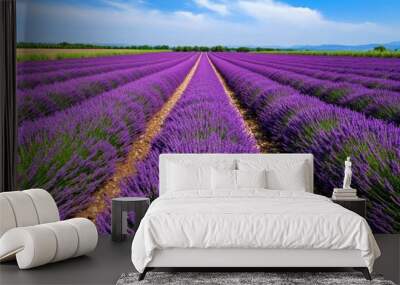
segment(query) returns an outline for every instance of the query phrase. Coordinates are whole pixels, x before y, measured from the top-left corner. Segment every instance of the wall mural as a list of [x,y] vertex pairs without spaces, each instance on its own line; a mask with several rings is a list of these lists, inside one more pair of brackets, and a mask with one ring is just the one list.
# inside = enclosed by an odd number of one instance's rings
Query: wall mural
[[[246,21],[239,27],[226,28],[226,34],[211,31],[202,18],[208,18],[210,24],[228,25],[235,10],[223,2],[209,7],[200,4],[208,1],[189,1],[189,6],[174,4],[167,9],[157,0],[152,5],[133,1],[88,1],[85,5],[72,1],[17,1],[17,24],[18,34],[17,96],[18,106],[18,185],[20,189],[40,187],[50,192],[58,203],[62,218],[84,216],[95,220],[100,232],[110,233],[110,200],[117,196],[144,196],[156,198],[158,194],[158,158],[161,153],[313,153],[315,161],[315,192],[330,197],[334,187],[341,187],[346,156],[351,156],[353,167],[352,186],[357,189],[359,196],[368,198],[368,221],[375,233],[400,233],[400,53],[377,49],[371,52],[360,52],[358,57],[356,52],[335,52],[323,54],[304,51],[275,51],[236,47],[264,45],[257,33],[243,37],[243,42],[237,41],[237,28],[247,31]],[[127,17],[141,12],[143,25],[138,25],[135,17]],[[188,27],[186,21],[194,21],[198,26]],[[257,1],[272,6],[276,1]]]

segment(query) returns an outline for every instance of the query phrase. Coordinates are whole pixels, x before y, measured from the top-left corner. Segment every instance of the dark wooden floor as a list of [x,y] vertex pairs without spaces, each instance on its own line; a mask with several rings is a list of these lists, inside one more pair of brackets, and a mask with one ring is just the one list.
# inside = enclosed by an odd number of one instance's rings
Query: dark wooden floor
[[[0,264],[0,285],[33,284],[115,284],[122,273],[131,272],[135,270],[131,262],[130,255],[131,239],[120,243],[112,242],[108,236],[106,237],[100,237],[97,249],[87,256],[80,257],[28,270],[19,270],[15,262]],[[381,249],[383,256],[376,261],[374,273],[383,274],[386,279],[392,280],[396,283],[400,283],[400,235],[375,235],[376,239]]]

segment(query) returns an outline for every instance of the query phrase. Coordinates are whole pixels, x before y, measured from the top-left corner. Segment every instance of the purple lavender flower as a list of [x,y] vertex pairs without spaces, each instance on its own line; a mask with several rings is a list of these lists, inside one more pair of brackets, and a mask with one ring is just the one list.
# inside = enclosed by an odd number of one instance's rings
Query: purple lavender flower
[[[314,72],[308,72],[303,68],[289,68],[276,65],[272,67],[270,63],[251,63],[247,60],[242,60],[234,59],[238,56],[232,56],[225,54],[217,56],[234,64],[266,77],[281,84],[290,86],[297,90],[303,94],[317,97],[326,102],[352,109],[372,117],[378,118],[393,123],[400,124],[400,93],[382,89],[370,89],[360,84],[344,82],[341,80],[328,80],[329,76],[324,79],[318,79],[325,76],[317,76]],[[400,88],[400,82],[390,81],[390,85],[386,79],[387,89],[398,91]],[[252,58],[254,62],[257,57],[257,55],[246,56]],[[369,79],[369,83],[376,79]]]
[[71,79],[63,82],[57,82],[52,84],[40,85],[33,89],[19,90],[17,94],[18,122],[21,123],[26,120],[33,120],[41,117],[50,115],[55,112],[68,108],[87,99],[105,92],[143,77],[172,67],[179,63],[184,61],[193,56],[193,54],[178,55],[174,54],[169,61],[154,64],[130,68],[119,70],[115,70],[110,72]]
[[53,195],[60,210],[61,218],[73,217],[79,211],[84,209],[90,204],[92,195],[114,172],[116,163],[123,160],[132,144],[144,131],[147,120],[157,112],[180,84],[196,60],[196,56],[192,56],[170,68],[130,83],[106,93],[92,98],[63,111],[57,112],[51,116],[32,121],[26,121],[18,129],[18,164],[17,171],[19,188],[24,189],[38,187],[45,188]]
[[353,186],[359,190],[359,195],[369,199],[368,208],[368,221],[375,232],[392,233],[400,231],[400,130],[397,126],[375,119],[370,119],[359,113],[322,102],[317,98],[299,94],[296,90],[291,89],[265,77],[222,59],[212,53],[210,57],[236,94],[243,105],[252,110],[267,135],[280,146],[284,152],[299,152],[314,153],[316,192],[330,196],[333,187],[337,187],[337,181],[341,180],[343,162],[347,156],[351,156],[354,163],[353,174]]
[[[161,131],[151,144],[151,149],[145,160],[138,162],[135,166],[136,174],[123,180],[121,184],[121,196],[144,196],[152,198],[158,197],[158,158],[161,153],[251,153],[259,151],[253,138],[246,130],[242,119],[230,102],[206,57],[203,55],[196,72],[186,90],[165,121]],[[99,231],[103,233],[110,232],[107,223],[110,219],[110,208],[97,216]]]

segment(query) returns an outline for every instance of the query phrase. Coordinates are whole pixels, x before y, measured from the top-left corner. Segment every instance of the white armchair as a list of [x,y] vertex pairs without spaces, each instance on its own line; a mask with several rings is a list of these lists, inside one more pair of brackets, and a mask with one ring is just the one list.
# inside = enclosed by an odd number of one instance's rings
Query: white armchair
[[7,192],[0,193],[0,262],[16,258],[18,265],[20,269],[26,269],[82,255],[94,250],[97,244],[98,239],[98,235],[96,227],[90,220],[83,218],[75,218],[63,221],[59,221],[59,213],[55,202],[51,195],[46,191],[42,189],[29,189],[31,190]]

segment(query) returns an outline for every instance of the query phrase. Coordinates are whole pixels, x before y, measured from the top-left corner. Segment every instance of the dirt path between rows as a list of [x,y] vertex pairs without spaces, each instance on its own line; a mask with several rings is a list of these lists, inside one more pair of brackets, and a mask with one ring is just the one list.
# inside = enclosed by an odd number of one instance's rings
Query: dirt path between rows
[[194,75],[202,56],[205,55],[200,55],[196,62],[180,85],[164,105],[160,111],[154,115],[152,119],[148,122],[145,132],[133,143],[125,161],[121,163],[117,164],[114,175],[93,195],[93,201],[88,208],[76,215],[78,217],[86,217],[92,220],[95,220],[96,216],[104,210],[106,205],[106,198],[113,198],[119,195],[120,191],[119,183],[126,177],[133,175],[136,171],[135,166],[136,162],[143,160],[146,157],[150,150],[152,141],[161,129],[164,122],[170,112],[181,97]]
[[258,149],[263,153],[277,152],[275,147],[268,139],[264,134],[261,127],[257,121],[246,108],[244,108],[236,97],[234,93],[227,84],[225,80],[216,68],[208,56],[207,57],[209,62],[217,76],[227,95],[231,103],[243,119],[245,127],[250,135],[254,137],[256,141]]

